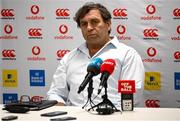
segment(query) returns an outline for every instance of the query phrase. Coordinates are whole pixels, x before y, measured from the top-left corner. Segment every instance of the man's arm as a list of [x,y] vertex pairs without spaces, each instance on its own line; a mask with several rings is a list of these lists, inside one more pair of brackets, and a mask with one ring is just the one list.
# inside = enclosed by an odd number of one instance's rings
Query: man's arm
[[51,84],[51,86],[48,92],[47,93],[47,99],[50,100],[57,100],[58,102],[57,106],[58,105],[65,105],[65,103],[67,99],[68,94],[69,92],[66,79],[66,68],[65,59],[63,58],[60,62],[57,69],[56,70],[56,71],[53,76],[53,80]]
[[142,87],[142,83],[144,80],[144,68],[142,60],[140,56],[137,52],[136,50],[132,49],[128,51],[125,58],[123,62],[121,77],[121,79],[128,80],[135,80],[136,85],[136,89],[140,89]]
[[127,52],[129,53],[127,53],[125,58],[123,62],[121,77],[122,81],[123,79],[126,80],[135,80],[136,88],[136,93],[134,95],[134,101],[135,106],[140,106],[141,104],[140,99],[141,101],[143,91],[144,77],[144,68],[142,60],[139,54],[133,49],[129,51]]

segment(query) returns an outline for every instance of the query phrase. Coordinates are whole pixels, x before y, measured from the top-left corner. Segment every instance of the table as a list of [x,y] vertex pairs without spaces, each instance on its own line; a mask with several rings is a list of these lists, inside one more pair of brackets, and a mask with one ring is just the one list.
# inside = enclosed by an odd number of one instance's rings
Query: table
[[[66,116],[73,116],[77,118],[78,119],[74,121],[128,121],[133,121],[135,120],[142,121],[146,120],[151,121],[151,120],[156,121],[160,121],[164,120],[169,121],[180,121],[180,108],[135,108],[134,111],[125,111],[121,113],[120,112],[116,112],[110,115],[98,115],[95,111],[90,113],[86,111],[80,107],[70,106],[55,106],[39,111],[30,111],[25,114],[11,113],[7,112],[6,110],[2,110],[0,112],[0,117],[2,117],[10,115],[14,115],[18,116],[18,119],[14,121],[50,121],[51,118],[56,118]],[[52,112],[50,111],[67,111],[68,113],[69,114],[59,116],[51,117],[41,117],[40,114],[48,112]],[[2,109],[3,107],[2,103],[0,106],[1,110]]]

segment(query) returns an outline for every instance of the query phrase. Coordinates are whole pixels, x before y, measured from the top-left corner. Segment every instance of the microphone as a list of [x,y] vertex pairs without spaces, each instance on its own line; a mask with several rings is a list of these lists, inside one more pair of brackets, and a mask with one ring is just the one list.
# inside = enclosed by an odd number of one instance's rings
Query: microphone
[[134,107],[134,104],[133,93],[135,93],[135,80],[119,80],[118,83],[118,92],[121,93],[121,109],[124,111],[133,111]]
[[96,59],[93,59],[91,63],[89,64],[87,68],[87,73],[88,71],[87,75],[86,75],[84,80],[79,87],[78,93],[79,93],[84,90],[84,89],[88,83],[88,82],[92,81],[92,77],[99,74],[100,72],[100,67],[103,62],[102,59],[98,58],[94,58]]
[[116,60],[110,59],[106,59],[102,64],[100,68],[100,72],[102,73],[100,79],[101,80],[98,91],[98,93],[99,95],[102,89],[105,85],[109,77],[113,72],[116,64],[115,61]]

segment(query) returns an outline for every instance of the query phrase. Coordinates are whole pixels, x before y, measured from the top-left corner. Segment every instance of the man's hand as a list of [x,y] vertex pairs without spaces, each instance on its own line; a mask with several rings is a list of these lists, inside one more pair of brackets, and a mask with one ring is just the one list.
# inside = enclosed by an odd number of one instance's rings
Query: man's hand
[[65,104],[61,102],[59,102],[55,105],[58,106],[65,106]]

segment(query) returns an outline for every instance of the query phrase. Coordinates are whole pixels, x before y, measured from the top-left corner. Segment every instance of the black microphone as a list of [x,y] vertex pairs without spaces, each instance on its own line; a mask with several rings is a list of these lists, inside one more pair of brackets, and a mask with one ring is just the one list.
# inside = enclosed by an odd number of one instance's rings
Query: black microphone
[[88,71],[87,75],[86,75],[84,80],[79,87],[78,93],[79,93],[84,90],[84,89],[89,82],[92,81],[92,77],[99,74],[100,72],[100,67],[103,61],[99,58],[95,58],[95,60],[94,58],[90,64],[89,64],[87,68],[87,73]]
[[100,68],[100,71],[102,74],[100,78],[101,81],[99,86],[98,93],[99,95],[102,89],[105,85],[105,84],[107,81],[110,75],[113,73],[115,65],[116,65],[115,60],[111,59],[106,59],[102,64]]

